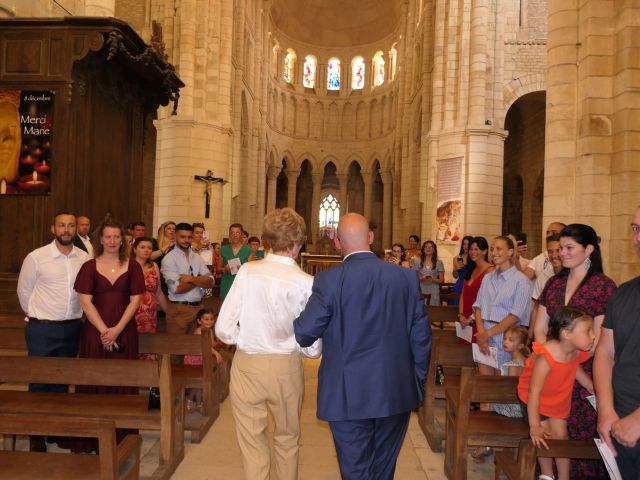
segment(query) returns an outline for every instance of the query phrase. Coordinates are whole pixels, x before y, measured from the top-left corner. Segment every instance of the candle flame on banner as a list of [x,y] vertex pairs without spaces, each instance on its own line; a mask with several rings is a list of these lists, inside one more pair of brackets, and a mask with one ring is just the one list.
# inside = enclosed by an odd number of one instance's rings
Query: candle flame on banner
[[32,176],[33,178],[33,183],[36,183],[38,181],[37,177],[37,173],[38,172],[34,171]]

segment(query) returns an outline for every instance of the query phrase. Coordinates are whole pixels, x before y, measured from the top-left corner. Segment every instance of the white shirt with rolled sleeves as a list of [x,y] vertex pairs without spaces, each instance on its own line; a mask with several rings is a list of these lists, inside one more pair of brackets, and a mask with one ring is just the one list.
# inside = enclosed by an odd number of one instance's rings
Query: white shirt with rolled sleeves
[[223,342],[229,344],[236,344],[239,350],[248,354],[288,354],[299,352],[308,357],[316,358],[320,356],[322,349],[321,339],[317,340],[312,346],[303,348],[298,345],[295,339],[293,328],[293,322],[302,312],[312,291],[313,277],[302,271],[295,261],[288,257],[269,253],[263,261],[246,263],[242,265],[222,306],[215,327],[216,336]]
[[207,276],[214,279],[201,256],[195,253],[189,247],[189,260],[187,261],[184,251],[176,247],[164,256],[161,267],[161,273],[167,283],[169,300],[180,302],[200,302],[202,297],[200,289],[196,287],[185,293],[179,294],[175,292],[180,280],[180,275]]
[[30,317],[46,320],[57,321],[79,318],[83,315],[78,293],[74,289],[74,285],[79,269],[90,258],[85,252],[74,246],[68,255],[64,255],[57,247],[54,240],[49,244],[35,250],[28,254],[24,259],[18,280],[17,293],[22,310]]

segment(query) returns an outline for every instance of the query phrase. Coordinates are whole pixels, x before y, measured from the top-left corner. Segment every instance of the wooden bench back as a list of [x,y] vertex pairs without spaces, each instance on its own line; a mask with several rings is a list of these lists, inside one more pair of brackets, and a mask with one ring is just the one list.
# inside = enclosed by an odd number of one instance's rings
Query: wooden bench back
[[15,352],[26,352],[27,348],[25,336],[25,327],[9,327],[7,328],[0,328],[0,350]]
[[7,328],[24,328],[26,324],[24,320],[25,316],[23,312],[0,312],[0,329]]
[[145,333],[139,334],[139,351],[142,353],[165,354],[184,355],[202,355],[203,352],[210,351],[212,343],[212,333],[210,329],[203,329],[201,335],[174,334],[162,333]]
[[[437,341],[448,344],[458,344],[458,338],[454,329],[445,329],[433,328],[432,331],[432,340],[434,344]],[[468,344],[467,347],[472,348]]]
[[444,367],[468,367],[472,370],[475,365],[472,352],[471,345],[465,345],[461,344],[444,342],[437,338],[433,345],[431,357],[431,364],[440,365]]
[[4,382],[85,385],[139,387],[160,387],[159,362],[134,360],[43,357],[5,356],[0,360],[0,381]]
[[445,322],[455,322],[457,319],[457,315],[459,311],[457,306],[445,306],[427,305],[426,308],[429,320],[433,324]]
[[519,403],[517,392],[518,377],[478,375],[475,368],[467,367],[463,367],[461,372],[460,389],[460,400],[461,404],[474,402],[485,403]]

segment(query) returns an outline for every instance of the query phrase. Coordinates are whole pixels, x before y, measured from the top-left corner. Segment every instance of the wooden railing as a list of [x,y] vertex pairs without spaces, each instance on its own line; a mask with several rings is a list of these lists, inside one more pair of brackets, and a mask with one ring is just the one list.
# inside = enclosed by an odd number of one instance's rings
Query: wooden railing
[[343,258],[339,255],[319,255],[317,254],[301,253],[301,266],[302,270],[311,275],[315,275],[315,274],[326,270],[341,263]]

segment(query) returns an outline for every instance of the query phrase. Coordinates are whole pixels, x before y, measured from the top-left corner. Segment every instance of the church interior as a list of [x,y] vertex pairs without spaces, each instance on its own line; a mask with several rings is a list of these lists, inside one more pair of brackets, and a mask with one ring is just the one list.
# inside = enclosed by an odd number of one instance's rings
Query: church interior
[[[54,212],[69,211],[89,217],[97,225],[108,211],[126,223],[142,220],[153,235],[166,221],[201,223],[213,242],[227,238],[229,225],[240,222],[249,234],[260,237],[264,215],[276,208],[291,207],[304,218],[307,230],[306,253],[328,253],[340,216],[352,211],[366,216],[374,233],[373,251],[381,254],[395,243],[407,244],[410,234],[435,241],[449,282],[462,237],[527,233],[529,259],[545,250],[545,228],[552,222],[591,224],[600,238],[605,273],[619,284],[640,274],[640,266],[629,235],[629,221],[640,202],[640,2],[631,0],[0,0],[0,127],[3,121],[2,91],[51,92],[49,115],[51,170],[36,157],[45,144],[24,145],[13,172],[2,165],[6,158],[0,146],[0,325],[5,311],[15,311],[15,282],[26,254],[52,240],[49,229]],[[228,400],[220,405],[220,416],[201,444],[187,444],[182,463],[171,478],[243,478]],[[301,479],[335,479],[339,474],[329,432],[315,418],[315,360],[305,360],[306,394],[303,412]],[[433,453],[413,417],[395,478],[444,479],[443,453]],[[493,479],[494,464],[475,465],[469,460],[466,479]],[[157,463],[158,432],[143,436],[142,453]],[[42,171],[49,190],[42,196],[35,190]]]

